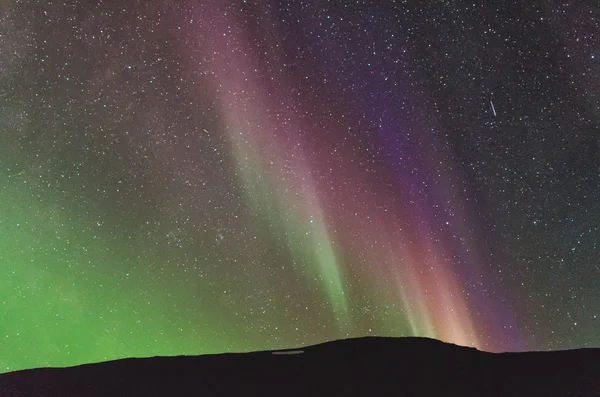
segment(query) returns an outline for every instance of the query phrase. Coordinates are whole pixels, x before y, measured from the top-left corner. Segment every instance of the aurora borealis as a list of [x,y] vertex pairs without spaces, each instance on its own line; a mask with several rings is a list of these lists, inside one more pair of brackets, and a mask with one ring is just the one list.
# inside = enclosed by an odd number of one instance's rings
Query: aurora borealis
[[600,346],[600,14],[594,1],[570,3],[529,2],[525,5],[479,5],[458,1],[238,1],[8,1],[0,7],[0,372],[43,366],[63,366],[128,357],[212,353],[296,347],[340,338],[370,335],[431,337],[488,351],[540,350]]

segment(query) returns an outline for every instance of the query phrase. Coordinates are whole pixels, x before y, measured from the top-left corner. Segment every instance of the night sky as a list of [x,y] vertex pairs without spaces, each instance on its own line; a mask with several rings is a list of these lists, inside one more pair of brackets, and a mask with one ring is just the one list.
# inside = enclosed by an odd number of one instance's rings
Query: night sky
[[94,1],[7,0],[0,3],[0,372],[40,366],[63,366],[128,357],[213,353],[297,347],[340,338],[364,336],[427,336],[492,352],[600,347],[600,8],[595,0],[573,2],[429,1],[238,0]]

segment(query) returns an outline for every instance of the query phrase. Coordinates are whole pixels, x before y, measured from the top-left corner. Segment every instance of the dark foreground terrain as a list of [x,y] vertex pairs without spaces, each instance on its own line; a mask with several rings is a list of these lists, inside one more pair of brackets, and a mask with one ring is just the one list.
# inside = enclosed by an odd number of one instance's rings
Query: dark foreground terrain
[[590,397],[600,396],[600,349],[590,349],[550,352],[492,354],[424,338],[360,338],[326,343],[286,352],[258,352],[254,353],[127,359],[67,368],[49,368],[21,371],[0,375],[0,397],[12,397],[161,396],[449,396],[531,396]]

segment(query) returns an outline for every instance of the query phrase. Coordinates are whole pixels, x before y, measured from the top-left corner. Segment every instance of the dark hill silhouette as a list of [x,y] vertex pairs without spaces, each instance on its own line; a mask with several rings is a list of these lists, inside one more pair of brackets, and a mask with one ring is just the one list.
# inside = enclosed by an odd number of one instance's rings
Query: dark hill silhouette
[[0,375],[0,397],[8,397],[169,396],[450,396],[489,396],[600,397],[600,349],[586,349],[566,351],[492,354],[427,338],[387,338],[369,337],[335,341],[293,350],[196,356],[163,357],[126,359],[66,368],[47,368],[19,371]]

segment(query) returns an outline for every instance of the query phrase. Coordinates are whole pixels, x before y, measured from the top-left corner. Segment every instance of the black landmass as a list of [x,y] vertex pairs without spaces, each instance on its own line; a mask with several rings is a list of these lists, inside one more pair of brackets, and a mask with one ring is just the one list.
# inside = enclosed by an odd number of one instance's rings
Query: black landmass
[[587,349],[545,352],[507,353],[494,354],[425,338],[394,338],[369,337],[335,341],[293,350],[194,356],[135,358],[64,368],[43,368],[19,371],[0,375],[0,397],[82,397],[93,396],[112,397],[129,396],[340,396],[489,396],[600,397],[600,349]]

